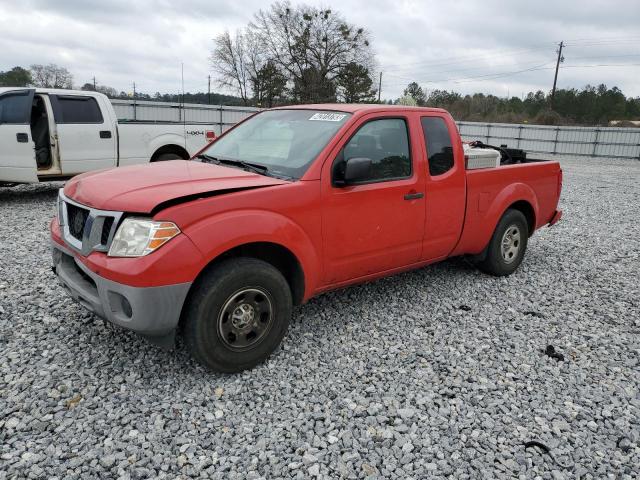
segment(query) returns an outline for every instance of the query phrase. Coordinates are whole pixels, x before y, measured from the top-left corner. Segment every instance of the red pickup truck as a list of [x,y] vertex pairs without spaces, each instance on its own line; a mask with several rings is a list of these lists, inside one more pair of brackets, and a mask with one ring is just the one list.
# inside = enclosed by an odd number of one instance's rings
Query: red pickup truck
[[528,160],[472,170],[453,119],[445,110],[402,106],[329,104],[286,107],[263,111],[233,127],[190,161],[173,161],[87,173],[71,179],[59,193],[58,214],[50,224],[54,269],[67,292],[84,306],[102,318],[143,335],[159,345],[170,347],[178,330],[196,359],[212,370],[230,372],[247,369],[263,361],[282,341],[294,306],[326,291],[424,266],[453,256],[472,255],[482,270],[494,275],[509,275],[521,264],[529,238],[538,228],[558,221],[562,213],[557,208],[562,185],[562,172],[557,161]]

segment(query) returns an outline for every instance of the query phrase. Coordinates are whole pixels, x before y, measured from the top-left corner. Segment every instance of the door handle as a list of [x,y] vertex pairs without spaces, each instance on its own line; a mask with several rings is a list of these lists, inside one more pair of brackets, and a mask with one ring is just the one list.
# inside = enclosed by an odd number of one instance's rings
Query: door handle
[[112,137],[112,135],[111,131],[107,131],[109,130],[105,131],[100,131],[99,134],[101,139],[108,139]]
[[16,138],[17,142],[22,143],[27,143],[29,140],[28,134],[26,133],[16,133]]
[[404,195],[404,199],[407,200],[413,200],[420,199],[424,197],[424,193],[409,193]]

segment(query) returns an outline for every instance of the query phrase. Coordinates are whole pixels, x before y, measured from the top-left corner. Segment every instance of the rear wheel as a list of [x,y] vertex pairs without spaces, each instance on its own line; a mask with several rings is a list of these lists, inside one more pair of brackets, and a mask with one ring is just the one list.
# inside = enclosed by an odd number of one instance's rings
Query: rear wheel
[[196,286],[187,306],[184,329],[185,344],[197,360],[211,370],[230,373],[237,372],[250,368],[262,362],[277,348],[285,334],[291,317],[292,307],[291,291],[286,280],[280,272],[270,264],[254,258],[233,258],[225,261],[204,275]]
[[527,220],[523,213],[518,210],[513,209],[509,209],[502,217],[495,230],[487,249],[485,259],[478,264],[479,268],[485,272],[495,276],[505,276],[514,272],[522,262],[527,246],[529,234]]

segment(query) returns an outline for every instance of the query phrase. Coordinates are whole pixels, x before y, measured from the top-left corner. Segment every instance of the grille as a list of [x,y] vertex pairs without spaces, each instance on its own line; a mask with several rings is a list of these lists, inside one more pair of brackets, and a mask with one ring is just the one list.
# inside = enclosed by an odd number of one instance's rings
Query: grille
[[67,205],[67,215],[69,232],[72,236],[78,240],[82,241],[85,224],[89,214],[89,210],[78,207],[72,204],[68,203]]
[[110,246],[110,241],[124,212],[94,209],[74,202],[67,198],[61,189],[59,193],[59,215],[62,233],[67,245],[84,255],[89,255],[92,251],[107,252]]
[[105,217],[101,234],[101,237],[100,244],[106,246],[108,243],[111,230],[114,222],[114,218],[112,217]]

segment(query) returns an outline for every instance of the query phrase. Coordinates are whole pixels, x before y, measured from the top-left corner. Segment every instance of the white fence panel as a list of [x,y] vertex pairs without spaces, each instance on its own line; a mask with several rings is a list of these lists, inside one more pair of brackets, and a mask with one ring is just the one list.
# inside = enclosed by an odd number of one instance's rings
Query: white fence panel
[[152,122],[177,122],[211,124],[216,125],[218,134],[258,111],[258,108],[246,107],[235,107],[216,105],[186,104],[162,102],[123,100],[113,99],[111,101],[119,121]]
[[532,153],[550,154],[631,159],[640,160],[640,128],[594,127],[582,127],[498,124],[477,122],[458,122],[458,128],[464,141],[480,140],[488,144],[499,145],[505,144],[512,148],[519,148]]

